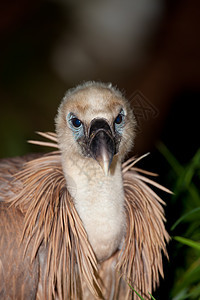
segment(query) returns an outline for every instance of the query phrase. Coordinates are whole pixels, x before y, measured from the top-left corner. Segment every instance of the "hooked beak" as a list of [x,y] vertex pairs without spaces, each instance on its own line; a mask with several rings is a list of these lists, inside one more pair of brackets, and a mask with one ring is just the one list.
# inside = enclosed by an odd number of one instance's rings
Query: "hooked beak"
[[110,127],[106,120],[102,119],[94,119],[91,123],[90,129],[89,132],[89,148],[91,156],[97,161],[103,170],[105,175],[107,176],[113,159],[113,157],[116,152],[116,150],[114,138]]

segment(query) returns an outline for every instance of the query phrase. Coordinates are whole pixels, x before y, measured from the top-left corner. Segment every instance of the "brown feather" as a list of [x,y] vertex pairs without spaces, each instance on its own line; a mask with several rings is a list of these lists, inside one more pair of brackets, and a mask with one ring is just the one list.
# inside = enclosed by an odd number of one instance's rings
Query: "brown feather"
[[[62,169],[60,152],[56,151],[45,155],[25,162],[23,168],[19,171],[21,164],[11,160],[12,171],[5,171],[3,161],[1,165],[3,169],[1,179],[3,183],[1,195],[2,201],[11,205],[11,209],[15,209],[24,215],[24,224],[20,242],[24,245],[24,258],[29,252],[32,264],[39,260],[40,264],[40,270],[38,278],[40,288],[37,292],[37,299],[90,299],[94,298],[109,299],[134,299],[134,295],[128,284],[132,285],[145,299],[149,299],[148,293],[154,289],[159,282],[159,272],[163,277],[162,252],[167,256],[166,247],[169,237],[164,226],[164,212],[162,207],[163,201],[146,183],[151,184],[167,192],[169,190],[138,173],[156,175],[133,167],[137,161],[133,157],[122,166],[125,196],[125,206],[127,218],[127,230],[126,237],[121,249],[103,263],[98,264],[92,248],[87,238],[87,234],[67,189],[64,175]],[[57,147],[55,133],[38,133],[45,138],[49,138],[52,142],[37,142],[37,144]],[[30,254],[30,244],[33,249]]]

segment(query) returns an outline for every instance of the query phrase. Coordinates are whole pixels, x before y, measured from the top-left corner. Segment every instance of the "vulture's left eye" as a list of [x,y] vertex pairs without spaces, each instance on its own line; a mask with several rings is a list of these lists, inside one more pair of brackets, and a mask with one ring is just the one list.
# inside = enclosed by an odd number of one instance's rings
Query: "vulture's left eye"
[[73,126],[77,128],[81,126],[82,124],[82,123],[79,119],[74,117],[74,118],[71,119],[71,122]]
[[115,119],[114,123],[118,125],[119,125],[123,122],[124,118],[124,112],[125,111],[121,110],[117,117]]
[[122,122],[123,118],[121,114],[120,114],[116,117],[115,122],[116,124],[120,124]]

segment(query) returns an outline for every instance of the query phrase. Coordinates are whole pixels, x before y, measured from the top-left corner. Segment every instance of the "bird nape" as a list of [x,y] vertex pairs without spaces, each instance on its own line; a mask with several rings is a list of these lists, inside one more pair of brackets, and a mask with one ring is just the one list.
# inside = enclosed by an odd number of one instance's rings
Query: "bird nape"
[[156,175],[133,166],[138,161],[132,158],[124,162],[125,157],[133,145],[136,125],[134,115],[128,102],[120,92],[110,84],[87,82],[67,92],[58,110],[56,121],[56,133],[39,133],[44,137],[48,138],[50,142],[35,142],[36,144],[54,147],[58,150],[42,155],[31,155],[1,160],[0,165],[0,299],[135,299],[129,284],[146,299],[150,298],[149,293],[159,284],[159,273],[163,277],[162,252],[167,256],[166,247],[169,238],[164,225],[163,200],[148,186],[150,184],[167,192],[170,191],[143,175]]

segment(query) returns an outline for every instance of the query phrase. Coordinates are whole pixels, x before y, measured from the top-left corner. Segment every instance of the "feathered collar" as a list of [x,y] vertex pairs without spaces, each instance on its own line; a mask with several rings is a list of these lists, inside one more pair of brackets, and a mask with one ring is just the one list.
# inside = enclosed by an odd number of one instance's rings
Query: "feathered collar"
[[[51,299],[82,299],[85,285],[96,298],[109,299],[113,294],[112,299],[117,299],[123,288],[123,299],[131,297],[132,292],[128,284],[122,284],[123,279],[127,280],[144,298],[154,288],[159,281],[159,272],[163,277],[162,252],[167,256],[166,243],[170,239],[164,227],[164,211],[160,203],[164,204],[161,198],[146,184],[150,184],[164,191],[170,191],[141,174],[156,175],[133,167],[138,160],[131,158],[122,165],[123,178],[125,195],[125,207],[127,218],[127,228],[125,240],[121,249],[108,260],[106,268],[106,262],[100,265],[97,261],[92,248],[87,238],[87,234],[83,226],[66,186],[66,182],[62,169],[60,152],[56,151],[32,160],[24,165],[24,169],[16,175],[15,195],[9,202],[19,208],[25,215],[22,239],[27,238],[27,247],[31,240],[34,239],[34,246],[32,250],[32,261],[34,260],[42,248],[46,250],[46,267],[43,275],[46,288],[44,298]],[[52,133],[39,133],[43,136],[51,140],[51,142],[35,142],[33,143],[57,148],[56,135]],[[105,272],[108,273],[108,265],[113,268],[112,261],[114,265],[114,275],[115,279],[110,287],[105,287]]]

